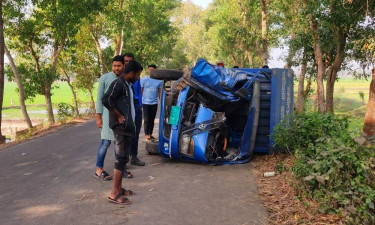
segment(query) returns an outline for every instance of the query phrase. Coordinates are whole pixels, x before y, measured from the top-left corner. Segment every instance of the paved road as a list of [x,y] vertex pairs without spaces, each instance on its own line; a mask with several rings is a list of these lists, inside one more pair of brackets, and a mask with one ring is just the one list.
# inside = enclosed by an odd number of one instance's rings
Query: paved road
[[[11,224],[17,225],[28,224],[42,225],[47,224],[84,224],[179,225],[193,224],[205,225],[215,224],[226,225],[267,224],[267,213],[257,196],[257,190],[250,168],[250,164],[226,166],[212,166],[177,162],[157,156],[147,155],[144,149],[144,143],[139,144],[140,158],[146,161],[147,165],[143,167],[129,166],[135,177],[131,179],[124,178],[125,187],[138,193],[131,198],[133,204],[125,207],[107,202],[106,198],[109,193],[112,183],[93,178],[96,159],[96,152],[100,135],[94,121],[63,129],[45,136],[28,141],[1,151],[0,156],[1,179],[0,184],[0,225]],[[109,149],[104,168],[112,174],[114,157],[113,145]]]

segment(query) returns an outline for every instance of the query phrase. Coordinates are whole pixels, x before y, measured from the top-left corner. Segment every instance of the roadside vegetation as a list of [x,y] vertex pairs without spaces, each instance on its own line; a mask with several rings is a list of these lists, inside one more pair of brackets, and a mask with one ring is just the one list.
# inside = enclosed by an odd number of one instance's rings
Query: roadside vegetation
[[295,179],[293,185],[296,189],[299,197],[304,198],[311,198],[318,202],[320,212],[337,214],[346,224],[375,224],[375,149],[373,143],[369,142],[359,144],[355,140],[358,136],[358,132],[352,132],[349,128],[349,116],[337,116],[329,114],[321,114],[314,112],[302,112],[294,115],[293,124],[281,124],[276,127],[274,134],[275,145],[282,152],[289,154],[293,156],[293,163],[290,168],[293,176]]

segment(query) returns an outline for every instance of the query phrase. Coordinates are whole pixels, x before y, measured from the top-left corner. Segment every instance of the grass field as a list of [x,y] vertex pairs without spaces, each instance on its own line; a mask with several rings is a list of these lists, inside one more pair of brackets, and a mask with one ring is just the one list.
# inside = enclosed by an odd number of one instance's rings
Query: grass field
[[[62,82],[60,83],[56,83],[52,86],[55,87],[52,91],[52,103],[57,104],[61,102],[72,104],[73,102],[73,96],[69,87],[67,83]],[[5,83],[3,107],[7,107],[11,106],[11,99],[13,99],[13,105],[19,106],[19,98],[16,83],[12,82]],[[43,95],[38,95],[32,100],[27,100],[25,105],[34,105],[45,104],[45,99]],[[77,95],[80,101],[85,102],[89,102],[90,100],[89,94],[82,91],[79,91]],[[93,93],[94,95],[94,100],[96,100],[96,86]]]
[[[334,107],[336,115],[346,115],[350,117],[350,129],[355,132],[358,133],[362,131],[363,121],[365,115],[369,94],[370,80],[356,80],[349,78],[342,78],[335,84],[334,101]],[[312,107],[313,101],[310,99],[306,105],[306,109],[311,109]],[[363,92],[364,96],[363,101],[360,96],[359,92]],[[298,83],[295,83],[295,95],[297,91],[297,87]],[[316,82],[312,86],[313,89],[316,90]],[[295,99],[296,101],[296,94]]]
[[[52,97],[52,104],[56,105],[59,103],[67,103],[73,105],[73,96],[71,92],[70,88],[67,83],[63,82],[53,84]],[[48,117],[45,113],[46,109],[45,104],[45,98],[41,95],[37,95],[34,99],[28,100],[26,102],[28,112],[31,119],[44,119]],[[11,103],[13,100],[13,106],[19,106],[19,98],[16,83],[12,82],[5,83],[4,94],[3,108],[12,106]],[[11,109],[2,109],[3,119],[18,119],[23,118],[22,113],[20,109],[11,108]],[[86,105],[90,102],[90,98],[89,94],[83,91],[80,91],[76,94],[81,107],[88,106]],[[93,92],[95,102],[96,100],[96,91],[97,85],[96,85]]]

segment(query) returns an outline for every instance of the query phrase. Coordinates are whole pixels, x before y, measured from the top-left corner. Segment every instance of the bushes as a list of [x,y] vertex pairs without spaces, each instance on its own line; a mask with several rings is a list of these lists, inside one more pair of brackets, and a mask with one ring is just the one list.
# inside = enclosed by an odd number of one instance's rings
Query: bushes
[[344,213],[346,223],[351,224],[375,224],[375,153],[373,149],[368,149],[357,144],[352,138],[348,129],[348,118],[335,116],[326,114],[321,115],[316,113],[295,114],[293,125],[289,126],[283,123],[276,127],[273,135],[275,143],[280,149],[294,155],[295,157],[295,163],[292,172],[298,183],[297,188],[307,196],[319,200],[321,212],[327,212]]
[[58,106],[58,121],[60,121],[62,123],[66,123],[66,122],[69,117],[73,117],[74,113],[74,107],[72,105],[65,103],[59,103]]
[[293,125],[291,126],[283,122],[275,127],[273,134],[275,144],[280,150],[291,154],[295,151],[299,149],[307,149],[311,145],[321,138],[329,136],[334,137],[348,139],[349,134],[348,130],[349,122],[347,117],[335,117],[331,115],[327,114],[322,115],[317,113],[299,113],[301,114],[296,114],[293,120]]

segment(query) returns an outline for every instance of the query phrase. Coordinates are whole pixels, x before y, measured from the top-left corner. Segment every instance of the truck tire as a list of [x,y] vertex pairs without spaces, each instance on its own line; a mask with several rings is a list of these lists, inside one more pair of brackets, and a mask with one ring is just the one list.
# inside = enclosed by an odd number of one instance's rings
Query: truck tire
[[158,147],[158,142],[154,143],[156,142],[149,142],[151,143],[146,143],[146,152],[147,150],[148,154],[153,155],[159,154]]
[[150,72],[150,78],[162,80],[177,80],[183,76],[183,71],[179,70],[165,69],[155,69]]

